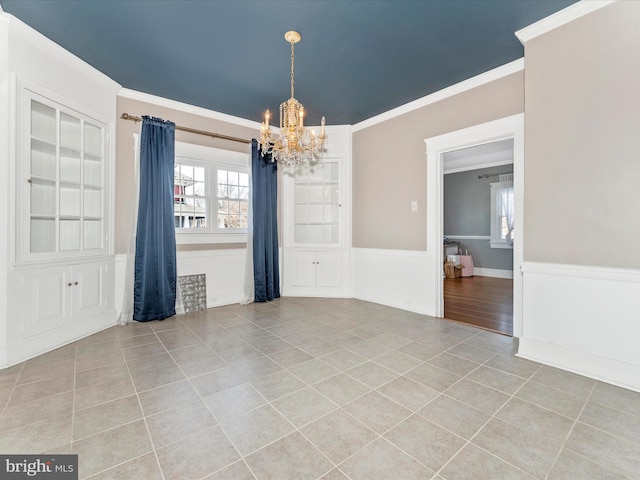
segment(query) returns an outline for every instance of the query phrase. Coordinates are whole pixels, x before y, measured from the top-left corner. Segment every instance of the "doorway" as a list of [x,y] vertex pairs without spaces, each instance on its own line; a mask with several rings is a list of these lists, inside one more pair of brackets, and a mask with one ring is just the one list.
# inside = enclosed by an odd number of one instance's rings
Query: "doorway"
[[444,278],[444,318],[461,322],[511,336],[513,331],[513,249],[510,240],[509,225],[513,225],[513,137],[447,152],[443,154],[443,195],[444,257],[448,254],[459,254],[463,256],[448,256],[456,263],[472,263],[474,267],[466,267],[462,271],[449,269],[448,274],[454,272],[462,276]]
[[425,139],[427,150],[427,213],[429,229],[427,233],[427,274],[431,279],[434,290],[433,315],[444,319],[444,281],[442,271],[444,256],[442,245],[444,234],[444,214],[443,210],[444,196],[444,157],[446,153],[508,139],[513,140],[513,170],[515,217],[513,251],[513,282],[512,286],[513,304],[513,336],[522,336],[522,280],[520,267],[523,260],[523,249],[522,234],[517,233],[523,231],[524,151],[524,114],[516,115],[431,138]]

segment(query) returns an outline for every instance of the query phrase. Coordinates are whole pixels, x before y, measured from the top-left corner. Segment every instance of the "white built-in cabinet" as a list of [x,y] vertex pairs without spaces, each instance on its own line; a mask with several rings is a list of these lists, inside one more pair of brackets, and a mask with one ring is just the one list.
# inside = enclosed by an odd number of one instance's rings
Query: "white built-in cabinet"
[[22,144],[20,149],[19,176],[27,181],[19,183],[22,202],[27,211],[20,213],[20,228],[19,261],[51,260],[107,253],[108,239],[105,235],[105,180],[108,174],[105,167],[106,137],[106,125],[98,120],[39,94],[21,84],[19,88],[21,120],[19,139]]
[[113,220],[114,130],[116,114],[116,96],[119,85],[10,15],[2,13],[0,17],[0,36],[9,40],[0,44],[0,111],[8,112],[8,124],[0,123],[0,147],[10,160],[0,167],[0,177],[9,202],[0,208],[0,220],[5,226],[6,237],[0,240],[7,248],[0,251],[0,368],[15,364],[111,326],[115,324],[114,287]]
[[351,240],[351,134],[350,126],[334,126],[327,129],[328,137],[327,150],[322,160],[315,165],[298,167],[294,170],[286,169],[282,172],[283,198],[282,212],[283,244],[283,294],[291,296],[319,296],[350,297],[349,255]]

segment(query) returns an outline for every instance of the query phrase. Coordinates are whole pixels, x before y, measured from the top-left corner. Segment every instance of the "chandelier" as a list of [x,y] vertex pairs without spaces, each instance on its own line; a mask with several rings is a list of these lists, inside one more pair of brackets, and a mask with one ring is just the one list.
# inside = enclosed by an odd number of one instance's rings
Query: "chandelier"
[[271,115],[268,109],[265,114],[265,119],[261,127],[260,141],[262,154],[271,154],[273,162],[277,162],[288,166],[299,165],[306,162],[313,163],[319,160],[324,150],[325,132],[325,118],[322,117],[320,134],[316,135],[315,131],[306,129],[303,122],[304,114],[304,106],[294,98],[294,45],[301,40],[301,35],[295,31],[289,31],[283,36],[291,44],[291,98],[280,104],[280,135],[274,136],[269,125]]

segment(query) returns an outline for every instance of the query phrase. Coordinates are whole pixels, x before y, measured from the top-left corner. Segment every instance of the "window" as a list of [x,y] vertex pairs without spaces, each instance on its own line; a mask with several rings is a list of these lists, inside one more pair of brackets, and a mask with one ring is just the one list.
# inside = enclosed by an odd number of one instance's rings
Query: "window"
[[513,248],[513,230],[508,240],[509,232],[509,215],[513,216],[514,202],[514,194],[512,184],[498,183],[491,183],[491,239],[490,244],[491,248]]
[[235,170],[217,169],[217,220],[218,228],[227,229],[247,229],[248,223],[249,178],[248,173]]
[[230,243],[246,241],[246,235],[248,223],[249,181],[248,162],[249,154],[247,154],[176,142],[176,151],[174,177],[174,219],[178,243]]

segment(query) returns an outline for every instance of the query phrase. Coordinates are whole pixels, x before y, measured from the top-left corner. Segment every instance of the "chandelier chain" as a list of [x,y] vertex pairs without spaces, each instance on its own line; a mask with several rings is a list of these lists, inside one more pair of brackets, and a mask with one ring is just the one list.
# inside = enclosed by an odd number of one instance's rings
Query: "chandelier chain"
[[291,98],[294,98],[294,42],[291,42]]

